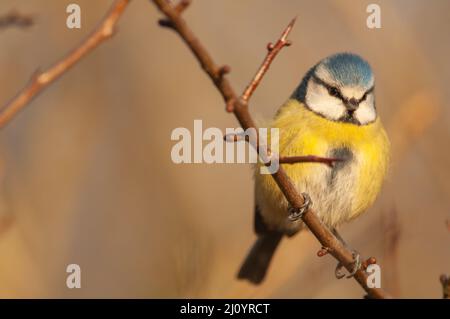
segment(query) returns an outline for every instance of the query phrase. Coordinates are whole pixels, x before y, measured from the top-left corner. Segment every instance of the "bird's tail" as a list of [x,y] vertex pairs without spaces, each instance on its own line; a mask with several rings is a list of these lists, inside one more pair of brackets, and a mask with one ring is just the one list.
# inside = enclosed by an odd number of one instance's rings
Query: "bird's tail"
[[248,280],[254,284],[260,284],[264,278],[273,255],[284,234],[277,232],[269,232],[260,235],[251,249],[240,269],[238,274],[238,278]]

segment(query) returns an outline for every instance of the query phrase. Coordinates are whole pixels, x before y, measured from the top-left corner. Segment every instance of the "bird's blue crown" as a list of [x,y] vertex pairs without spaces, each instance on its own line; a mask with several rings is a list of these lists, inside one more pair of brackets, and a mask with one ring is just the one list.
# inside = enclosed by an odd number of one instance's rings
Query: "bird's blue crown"
[[358,55],[351,53],[338,53],[325,58],[309,70],[298,87],[293,93],[292,97],[304,102],[307,84],[309,80],[315,73],[319,67],[323,67],[333,79],[335,81],[341,86],[361,86],[368,89],[373,85],[373,75],[372,70],[367,61],[366,61]]
[[358,55],[349,53],[339,53],[326,58],[319,63],[319,65],[323,65],[334,79],[342,85],[347,86],[369,86],[372,81],[373,75],[370,65]]

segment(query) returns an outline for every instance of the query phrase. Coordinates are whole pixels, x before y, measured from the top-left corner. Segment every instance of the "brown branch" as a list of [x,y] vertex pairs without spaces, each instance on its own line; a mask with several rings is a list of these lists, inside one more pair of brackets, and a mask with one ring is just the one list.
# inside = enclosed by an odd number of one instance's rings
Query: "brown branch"
[[327,165],[331,167],[333,167],[334,163],[337,162],[343,161],[343,159],[337,158],[330,158],[322,157],[311,155],[307,155],[305,156],[283,156],[279,157],[279,163],[282,164],[286,164],[307,163],[322,163]]
[[[328,165],[329,167],[333,167],[336,161],[337,162],[343,161],[343,159],[337,158],[331,158],[321,157],[313,155],[297,156],[280,156],[272,151],[270,153],[271,158],[278,157],[278,162],[281,164],[285,164],[308,163],[320,163]],[[224,142],[235,142],[244,141],[249,142],[257,151],[257,146],[252,144],[248,135],[231,133],[224,136]],[[264,165],[270,166],[270,161]]]
[[28,85],[24,88],[9,102],[0,109],[0,128],[2,128],[15,117],[14,116],[28,104],[40,93],[47,87],[68,71],[72,67],[84,57],[102,43],[114,35],[116,24],[131,0],[116,0],[110,10],[96,29],[78,46],[67,55],[44,72],[36,72],[32,77]]
[[267,46],[267,54],[260,67],[254,77],[245,90],[241,95],[241,99],[243,103],[248,103],[249,100],[269,68],[272,62],[280,51],[286,46],[292,45],[291,43],[287,38],[293,27],[297,18],[294,18],[285,29],[274,46],[271,42]]
[[15,11],[12,11],[6,15],[0,16],[0,29],[5,29],[9,27],[14,27],[25,28],[29,27],[33,25],[34,21],[33,17],[29,15],[25,15],[21,14],[20,13]]
[[[232,111],[238,120],[243,129],[257,128],[248,110],[247,103],[243,103],[238,97],[227,78],[219,73],[220,68],[214,61],[209,53],[189,27],[178,11],[165,0],[152,0],[170,23],[173,30],[177,32],[195,56],[203,69],[211,79],[221,94],[228,107],[232,103]],[[322,222],[312,210],[310,210],[301,217],[303,221],[318,240],[323,247],[327,247],[329,254],[333,255],[337,260],[345,266],[347,270],[351,271],[353,266],[353,259],[352,252],[341,243]],[[296,188],[284,170],[281,167],[277,172],[272,175],[277,184],[289,203],[294,208],[300,208],[304,202],[304,198],[297,192]],[[365,271],[361,269],[356,272],[354,278],[368,294],[372,298],[385,298],[390,296],[384,290],[375,288],[369,288],[367,285],[367,275]]]

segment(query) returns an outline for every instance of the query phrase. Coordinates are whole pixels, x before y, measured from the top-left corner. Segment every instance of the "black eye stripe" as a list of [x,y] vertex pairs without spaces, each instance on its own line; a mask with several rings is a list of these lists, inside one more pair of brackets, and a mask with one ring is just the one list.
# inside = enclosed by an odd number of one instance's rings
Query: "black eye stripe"
[[[343,101],[344,103],[348,102],[348,99],[344,97],[339,89],[327,83],[314,74],[312,77],[313,79],[316,83],[325,87],[331,96],[337,97]],[[358,104],[362,102],[366,99],[368,95],[374,91],[374,86],[371,87],[371,88],[366,91],[362,97],[358,100]]]
[[321,85],[326,88],[330,95],[338,98],[342,100],[343,101],[345,101],[345,99],[341,93],[339,89],[331,85],[330,85],[315,75],[313,75],[313,79],[317,84]]
[[367,96],[374,91],[374,86],[373,86],[368,90],[367,90],[361,98],[362,99],[359,99],[358,103],[360,103],[365,100],[366,100]]

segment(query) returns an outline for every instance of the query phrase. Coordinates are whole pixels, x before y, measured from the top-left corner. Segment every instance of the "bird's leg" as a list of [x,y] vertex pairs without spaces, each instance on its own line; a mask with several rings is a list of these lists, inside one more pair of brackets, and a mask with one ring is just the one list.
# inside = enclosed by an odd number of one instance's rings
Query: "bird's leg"
[[288,217],[291,222],[295,221],[301,218],[305,212],[307,212],[310,207],[311,207],[312,203],[310,196],[306,193],[302,193],[302,195],[304,199],[304,203],[298,208],[293,207],[289,205],[288,212],[289,210],[289,215]]
[[[352,255],[354,259],[354,265],[352,270],[346,278],[350,278],[354,276],[356,272],[360,269],[362,264],[361,261],[360,254],[355,250],[351,249],[347,243],[345,241],[340,235],[336,229],[337,228],[332,228],[332,232],[339,241],[348,249],[352,251]],[[339,262],[335,270],[335,275],[337,279],[341,279],[346,275],[342,273],[342,271],[343,265]]]

